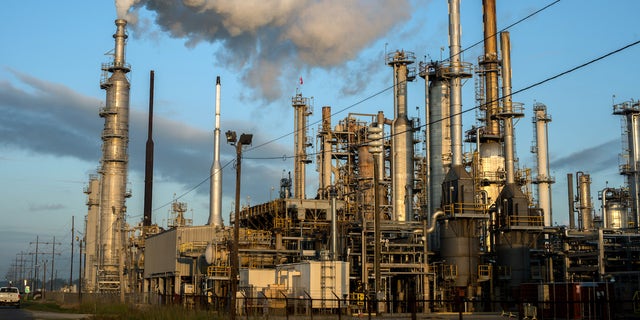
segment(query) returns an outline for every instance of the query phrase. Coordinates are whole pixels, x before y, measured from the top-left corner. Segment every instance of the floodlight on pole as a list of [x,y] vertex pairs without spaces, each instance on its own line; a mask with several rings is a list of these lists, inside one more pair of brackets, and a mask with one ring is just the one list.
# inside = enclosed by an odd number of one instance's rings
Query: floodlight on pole
[[236,295],[238,290],[239,272],[239,226],[240,222],[239,217],[239,212],[241,172],[242,146],[252,144],[252,134],[241,134],[240,138],[238,141],[236,132],[229,130],[225,134],[228,143],[231,145],[236,147],[236,154],[237,158],[236,163],[236,179],[235,202],[234,225],[232,246],[232,259],[230,277],[230,320],[236,320],[236,308],[237,304],[236,299]]

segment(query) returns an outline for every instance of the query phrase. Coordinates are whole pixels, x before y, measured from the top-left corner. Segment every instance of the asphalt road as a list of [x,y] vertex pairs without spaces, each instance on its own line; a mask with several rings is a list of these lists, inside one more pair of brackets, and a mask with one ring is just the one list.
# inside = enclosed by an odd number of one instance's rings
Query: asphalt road
[[0,307],[0,320],[69,320],[86,319],[91,315],[81,314],[76,314],[58,313],[35,311],[31,311],[23,309],[16,309],[12,307]]

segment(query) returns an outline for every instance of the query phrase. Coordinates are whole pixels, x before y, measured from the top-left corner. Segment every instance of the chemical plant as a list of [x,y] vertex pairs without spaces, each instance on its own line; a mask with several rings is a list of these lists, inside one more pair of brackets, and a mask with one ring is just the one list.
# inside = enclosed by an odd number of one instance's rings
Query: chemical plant
[[[99,115],[104,119],[101,167],[88,183],[83,292],[113,294],[149,293],[170,304],[177,295],[183,302],[223,309],[243,303],[242,311],[262,313],[265,299],[272,313],[287,308],[288,299],[309,299],[309,313],[366,312],[374,313],[511,312],[531,318],[612,319],[617,314],[634,314],[633,303],[612,303],[630,299],[640,289],[640,194],[640,103],[633,101],[612,105],[612,116],[622,116],[627,147],[622,150],[620,173],[627,178],[624,186],[596,191],[603,215],[594,215],[590,174],[580,171],[567,173],[569,212],[553,212],[554,216],[569,215],[569,226],[553,226],[551,188],[556,178],[550,175],[547,127],[551,122],[550,108],[539,102],[528,108],[511,100],[510,33],[496,31],[495,0],[483,0],[484,52],[475,63],[461,61],[459,0],[449,0],[449,58],[442,61],[417,61],[413,52],[400,50],[387,53],[385,62],[394,85],[393,113],[352,113],[341,119],[332,118],[331,106],[322,106],[322,120],[311,137],[308,118],[313,113],[313,100],[298,92],[291,100],[295,159],[291,174],[282,177],[277,199],[239,209],[239,178],[236,182],[236,210],[229,226],[223,225],[221,214],[220,117],[221,80],[217,78],[209,224],[197,227],[186,217],[187,203],[174,201],[167,229],[151,223],[151,201],[153,166],[152,118],[153,110],[153,72],[151,81],[144,219],[140,224],[125,222],[127,190],[129,84],[127,77],[130,67],[125,61],[126,20],[116,20],[114,60],[104,65],[101,86],[106,92],[106,102]],[[519,168],[515,151],[515,120],[525,117],[533,117],[535,168]],[[409,117],[407,110],[407,82],[424,81],[425,121]],[[475,124],[462,124],[462,84],[473,77],[478,110]],[[239,177],[243,146],[251,144],[251,136],[227,130],[226,138],[237,150],[236,173]],[[307,190],[306,175],[313,163],[320,183],[314,191]],[[471,146],[471,152],[462,152],[465,143]]]

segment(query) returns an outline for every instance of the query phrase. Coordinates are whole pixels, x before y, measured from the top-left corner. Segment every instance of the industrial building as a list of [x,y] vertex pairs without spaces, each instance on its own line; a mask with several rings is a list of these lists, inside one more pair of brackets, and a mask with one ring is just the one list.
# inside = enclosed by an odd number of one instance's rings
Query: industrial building
[[[609,301],[629,299],[640,289],[639,183],[640,141],[638,121],[640,103],[632,101],[614,105],[612,114],[623,117],[626,143],[620,173],[627,178],[625,186],[598,191],[603,216],[594,216],[589,173],[577,172],[567,174],[569,213],[552,212],[551,188],[556,179],[550,175],[547,126],[551,123],[550,108],[539,102],[530,107],[535,130],[531,151],[536,156],[536,168],[519,168],[516,155],[514,119],[525,117],[527,107],[511,100],[510,34],[496,29],[495,0],[484,0],[484,53],[475,64],[461,61],[459,0],[449,0],[449,58],[443,61],[417,61],[413,52],[401,50],[388,53],[386,59],[394,85],[394,113],[352,113],[336,121],[329,106],[322,106],[322,118],[315,137],[309,137],[308,117],[313,113],[313,100],[299,93],[292,97],[294,144],[294,175],[281,178],[279,198],[239,210],[229,226],[223,226],[220,211],[220,79],[217,84],[214,160],[211,172],[211,207],[208,225],[194,226],[185,218],[186,204],[174,201],[168,230],[150,224],[150,211],[145,213],[145,224],[133,227],[123,222],[126,192],[129,68],[124,59],[125,20],[116,20],[114,61],[102,68],[112,75],[100,84],[107,92],[106,106],[99,113],[105,120],[100,174],[91,176],[88,188],[84,289],[88,292],[138,292],[160,294],[167,303],[175,297],[206,297],[209,303],[241,294],[245,303],[266,299],[307,297],[313,301],[310,310],[336,310],[340,299],[375,301],[374,312],[387,313],[521,310],[525,301],[535,304],[538,316],[584,319],[610,318],[613,312],[633,313],[631,303],[613,311]],[[478,120],[463,131],[461,86],[467,78],[475,78]],[[424,81],[425,124],[407,114],[407,85],[411,81]],[[305,191],[307,166],[315,161],[319,184],[316,191]],[[569,214],[570,226],[552,225],[553,215]],[[472,146],[472,152],[463,152],[464,142]],[[285,308],[274,302],[269,308]]]

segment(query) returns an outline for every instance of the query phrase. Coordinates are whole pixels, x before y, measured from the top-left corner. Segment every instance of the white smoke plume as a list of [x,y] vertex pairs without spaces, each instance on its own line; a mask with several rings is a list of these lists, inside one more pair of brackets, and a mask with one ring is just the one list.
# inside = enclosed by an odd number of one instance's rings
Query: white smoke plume
[[294,79],[302,71],[318,68],[330,69],[340,66],[345,62],[355,58],[359,52],[387,33],[395,26],[407,19],[412,9],[408,0],[194,0],[116,0],[118,15],[124,18],[129,17],[129,22],[135,26],[139,10],[143,8],[155,13],[155,23],[164,31],[176,38],[184,38],[186,46],[193,46],[202,41],[222,44],[224,49],[216,53],[217,63],[239,70],[244,83],[255,89],[258,96],[272,102],[281,96],[280,83],[285,77]]

